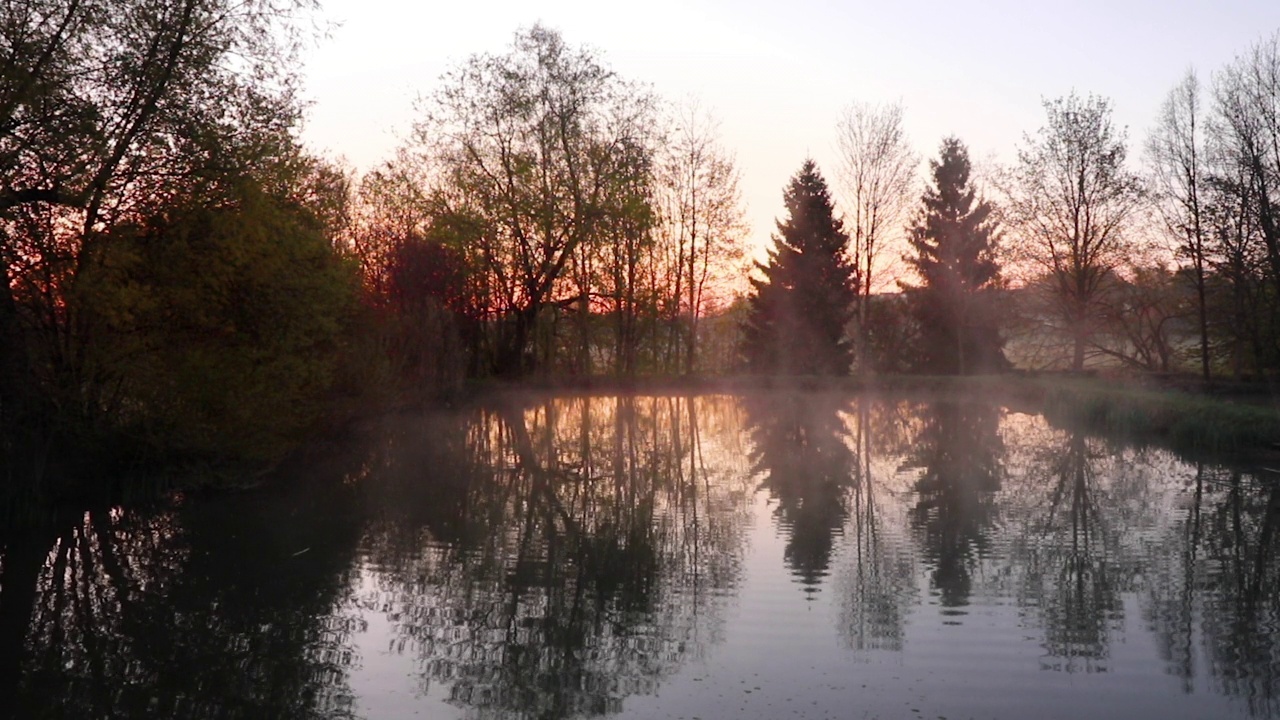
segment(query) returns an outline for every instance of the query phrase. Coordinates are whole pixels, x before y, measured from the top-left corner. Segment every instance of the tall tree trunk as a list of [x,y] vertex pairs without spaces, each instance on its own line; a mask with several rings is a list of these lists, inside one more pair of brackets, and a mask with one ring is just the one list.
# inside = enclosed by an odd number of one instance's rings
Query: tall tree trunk
[[525,358],[531,328],[539,312],[539,306],[534,304],[514,311],[514,325],[510,334],[504,333],[501,336],[494,369],[498,376],[522,376],[529,368]]
[[1074,335],[1074,343],[1072,365],[1072,370],[1077,373],[1082,372],[1084,368],[1085,348],[1086,343],[1083,328],[1077,324]]
[[1197,258],[1195,263],[1197,292],[1198,316],[1200,339],[1200,350],[1203,380],[1207,383],[1211,381],[1209,346],[1207,323],[1206,290],[1206,282],[1202,256]]
[[4,271],[0,273],[0,431],[7,430],[11,423],[16,427],[19,418],[29,410],[32,382],[26,344],[22,335],[17,309],[12,293],[7,262]]
[[1268,169],[1260,158],[1254,157],[1252,169],[1258,198],[1258,215],[1259,227],[1267,252],[1267,256],[1277,296],[1280,297],[1280,225],[1277,221],[1276,208],[1272,205],[1271,198],[1272,189],[1267,180]]

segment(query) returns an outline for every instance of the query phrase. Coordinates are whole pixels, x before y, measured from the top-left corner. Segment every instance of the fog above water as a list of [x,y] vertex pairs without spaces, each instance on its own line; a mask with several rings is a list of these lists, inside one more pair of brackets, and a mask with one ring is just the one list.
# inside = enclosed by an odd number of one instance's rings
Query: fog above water
[[460,717],[464,718],[677,717],[1280,717],[1280,574],[1277,563],[1280,492],[1274,480],[1240,468],[1185,462],[1158,448],[1139,449],[1049,425],[1045,418],[982,402],[776,393],[700,397],[510,396],[464,410],[383,419],[361,441],[298,465],[286,484],[223,499],[176,497],[156,508],[91,513],[54,533],[9,543],[0,566],[0,691],[14,717]]

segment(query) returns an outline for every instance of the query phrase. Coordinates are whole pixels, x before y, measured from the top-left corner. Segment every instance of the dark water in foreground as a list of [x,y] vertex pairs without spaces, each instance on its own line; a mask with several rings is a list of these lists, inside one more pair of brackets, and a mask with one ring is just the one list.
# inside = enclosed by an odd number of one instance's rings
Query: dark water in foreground
[[294,487],[201,501],[178,497],[156,508],[92,513],[45,534],[8,543],[0,560],[0,712],[17,717],[120,718],[561,718],[615,715],[632,718],[1280,718],[1280,484],[1267,473],[1185,463],[1158,449],[1137,450],[1052,427],[1044,419],[982,404],[774,395],[755,397],[543,398],[457,414],[387,419],[368,446],[337,454],[300,475]]

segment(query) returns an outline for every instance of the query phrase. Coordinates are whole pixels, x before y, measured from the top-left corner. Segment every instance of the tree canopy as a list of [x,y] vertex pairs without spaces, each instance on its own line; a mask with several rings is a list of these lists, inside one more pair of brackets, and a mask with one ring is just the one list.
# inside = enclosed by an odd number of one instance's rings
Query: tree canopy
[[1111,103],[1102,97],[1072,95],[1044,103],[1047,123],[1034,135],[1027,136],[1019,152],[1009,210],[1020,232],[1024,250],[1049,275],[1052,315],[1060,320],[1071,341],[1071,369],[1083,370],[1087,351],[1099,331],[1102,303],[1111,274],[1120,265],[1133,243],[1128,224],[1137,211],[1144,191],[1141,179],[1126,167],[1127,149],[1125,132],[1113,124]]
[[995,259],[996,231],[990,203],[979,199],[970,179],[971,167],[966,146],[954,137],[943,140],[938,159],[931,161],[932,185],[922,194],[920,212],[907,234],[912,253],[906,259],[921,277],[921,285],[909,288],[913,314],[920,328],[918,367],[929,372],[962,374],[1003,369],[1007,364],[1003,354],[994,294],[999,282],[999,267]]
[[442,87],[430,97],[416,131],[415,150],[426,154],[439,176],[434,201],[449,212],[476,218],[480,225],[468,249],[484,268],[491,309],[499,321],[493,369],[500,373],[519,373],[531,368],[530,341],[541,310],[557,300],[564,275],[575,255],[591,247],[643,237],[654,220],[647,200],[651,162],[647,134],[651,128],[655,102],[646,91],[617,77],[592,51],[569,46],[554,30],[536,26],[517,34],[508,54],[474,56],[445,78]]
[[788,375],[808,374],[847,375],[853,359],[851,344],[846,332],[857,290],[857,273],[848,256],[849,236],[844,232],[842,222],[835,217],[827,184],[812,159],[805,161],[784,192],[787,219],[779,222],[767,263],[755,265],[763,277],[753,279],[748,313],[743,330],[744,354],[749,368],[755,372]]
[[130,464],[149,456],[207,461],[274,460],[312,423],[334,372],[354,295],[354,271],[337,253],[332,240],[346,210],[345,175],[304,152],[294,136],[302,106],[295,94],[298,53],[314,3],[309,0],[36,0],[4,4],[0,14],[0,352],[0,429],[21,441],[0,448],[10,476],[39,485],[47,462],[24,449],[37,446],[99,469],[105,456]]

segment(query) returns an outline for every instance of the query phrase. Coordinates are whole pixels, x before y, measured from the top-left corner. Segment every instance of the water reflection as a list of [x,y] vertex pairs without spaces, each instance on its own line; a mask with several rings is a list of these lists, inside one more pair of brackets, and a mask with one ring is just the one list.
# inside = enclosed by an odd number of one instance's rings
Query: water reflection
[[[748,495],[726,448],[703,442],[699,419],[734,408],[685,398],[618,398],[605,401],[584,399],[515,402],[475,414],[468,423],[444,422],[471,428],[463,455],[447,463],[421,464],[417,458],[392,455],[388,472],[397,476],[396,463],[407,460],[420,472],[418,488],[450,487],[461,500],[450,500],[480,527],[459,536],[427,524],[392,522],[371,537],[367,555],[375,570],[366,603],[394,619],[397,650],[416,656],[424,684],[449,683],[449,699],[476,717],[531,718],[589,716],[618,711],[627,695],[653,693],[662,679],[702,652],[718,631],[720,606],[738,577]],[[414,544],[386,536],[420,527],[429,533]],[[386,498],[390,507],[418,506],[394,492]],[[452,468],[453,479],[436,478],[433,468]]]
[[1105,671],[1113,633],[1120,629],[1124,614],[1120,591],[1131,590],[1137,571],[1120,546],[1121,535],[1128,530],[1117,508],[1115,495],[1099,480],[1095,462],[1105,457],[1082,435],[1073,431],[1046,449],[1035,476],[1043,479],[1047,498],[1026,518],[1029,532],[1020,548],[1025,554],[1016,556],[1024,569],[1022,597],[1037,608],[1043,622],[1046,648],[1055,668],[1071,671]]
[[344,679],[354,661],[347,642],[364,621],[341,611],[350,573],[356,526],[339,509],[340,498],[320,492],[308,503],[262,494],[257,508],[211,503],[197,513],[186,513],[181,497],[146,512],[110,511],[88,513],[53,539],[47,553],[28,566],[5,567],[5,622],[26,617],[25,639],[2,649],[21,665],[2,688],[12,717],[183,717],[187,718],[348,717],[353,700]]
[[842,532],[848,513],[849,490],[854,484],[854,456],[841,412],[849,402],[832,394],[798,393],[750,397],[745,403],[753,446],[751,454],[752,472],[762,477],[759,487],[777,502],[775,513],[780,529],[788,535],[784,559],[808,593],[815,592],[827,574],[835,536]]
[[[845,531],[845,546],[839,569],[839,631],[847,646],[855,650],[903,650],[907,619],[916,597],[914,561],[905,536],[895,522],[901,489],[895,486],[893,469],[897,459],[911,445],[918,430],[915,412],[905,404],[863,402],[856,403],[854,411],[845,416],[855,451],[854,476],[848,499],[849,515]],[[875,460],[876,456],[894,458],[889,466]]]
[[1183,572],[1184,579],[1197,573],[1193,551],[1204,558],[1202,603],[1202,616],[1208,668],[1222,692],[1243,697],[1254,714],[1267,717],[1280,716],[1280,572],[1276,559],[1280,548],[1280,484],[1274,476],[1261,484],[1234,471],[1209,475],[1201,472],[1197,486],[1209,506],[1196,509],[1189,535],[1203,534],[1203,546],[1183,555],[1191,567]]
[[1001,488],[1003,446],[999,433],[1000,410],[992,405],[973,402],[944,401],[923,407],[920,412],[923,422],[909,457],[909,465],[922,471],[914,485],[916,499],[910,513],[913,526],[920,532],[923,558],[932,566],[931,585],[940,592],[942,606],[949,608],[967,606],[972,588],[971,574],[978,559],[988,554],[991,528],[997,517],[996,494]]
[[[991,656],[945,644],[950,632],[982,633],[987,650],[1033,671],[1017,680],[1032,695],[1066,673],[1086,691],[1115,670],[1127,678],[1149,667],[1173,685],[1130,688],[1146,714],[1179,714],[1177,692],[1218,701],[1215,714],[1280,718],[1280,484],[1245,469],[1184,462],[1161,450],[1128,448],[982,402],[901,400],[773,393],[746,398],[513,396],[466,410],[387,418],[353,451],[298,465],[298,482],[272,491],[213,499],[176,497],[155,507],[85,513],[44,535],[8,540],[0,551],[0,696],[12,717],[373,717],[390,675],[412,685],[393,712],[480,718],[571,718],[633,713],[699,714],[663,688],[728,682],[714,668],[786,654],[784,629],[798,617],[818,618],[841,657],[914,675],[914,690],[962,710],[967,701],[923,669],[940,646],[959,659],[948,675],[982,683]],[[821,713],[842,713],[852,697],[825,691]],[[844,668],[814,667],[813,674],[849,674]]]

